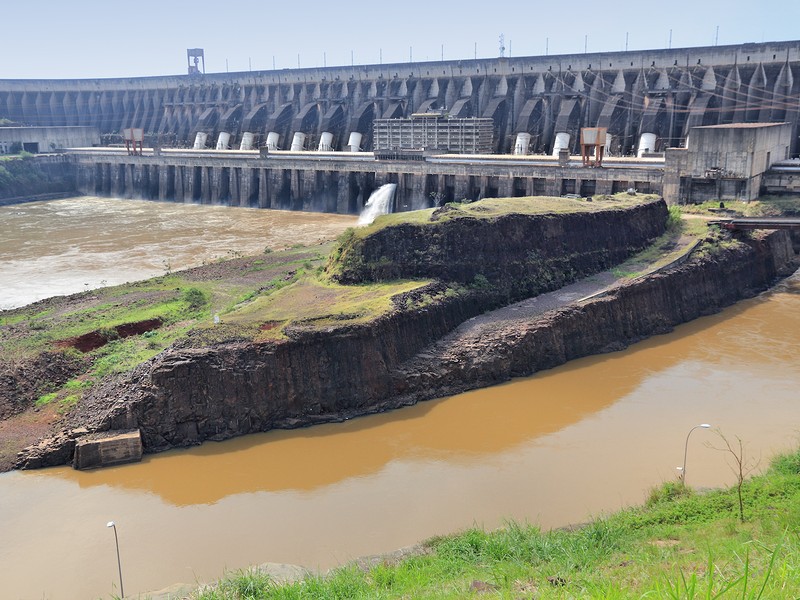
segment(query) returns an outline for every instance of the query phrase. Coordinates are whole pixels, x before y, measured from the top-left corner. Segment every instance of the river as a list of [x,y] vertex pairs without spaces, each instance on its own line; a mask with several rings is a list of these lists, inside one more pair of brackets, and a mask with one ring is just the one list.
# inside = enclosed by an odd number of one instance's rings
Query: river
[[432,536],[478,525],[493,529],[510,518],[549,528],[574,523],[645,500],[648,488],[676,477],[688,431],[698,423],[711,422],[713,430],[695,429],[688,445],[687,484],[698,487],[724,486],[736,480],[719,445],[716,429],[745,441],[747,455],[764,467],[772,454],[797,444],[800,373],[800,273],[765,294],[617,353],[578,360],[528,378],[384,414],[300,430],[271,432],[148,457],[141,463],[82,473],[68,467],[0,475],[0,572],[4,598],[105,598],[116,589],[117,571],[113,532],[105,526],[110,519],[117,523],[126,593],[160,589],[175,582],[209,581],[230,570],[264,562],[281,562],[328,568],[358,556],[390,551]]
[[36,202],[0,207],[0,310],[27,304],[46,297],[73,293],[106,285],[113,285],[163,274],[168,269],[175,270],[241,254],[260,254],[265,248],[278,249],[300,244],[311,245],[320,240],[330,240],[358,221],[355,216],[160,202],[91,197],[79,197],[61,200]]

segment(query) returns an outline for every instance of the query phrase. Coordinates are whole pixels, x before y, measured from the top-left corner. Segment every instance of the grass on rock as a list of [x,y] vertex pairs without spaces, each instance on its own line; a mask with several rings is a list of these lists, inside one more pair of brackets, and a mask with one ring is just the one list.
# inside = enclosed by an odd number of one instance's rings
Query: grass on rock
[[[489,198],[476,202],[449,203],[444,206],[448,208],[439,213],[439,222],[452,219],[467,218],[489,219],[511,214],[535,215],[540,214],[560,214],[580,212],[594,212],[616,208],[625,208],[657,199],[657,195],[621,193],[607,196],[603,195],[594,196],[592,200],[542,196],[507,198]],[[353,230],[356,236],[363,237],[383,228],[400,224],[431,224],[437,221],[431,221],[432,214],[439,209],[431,208],[417,211],[393,213],[379,216],[371,225]]]

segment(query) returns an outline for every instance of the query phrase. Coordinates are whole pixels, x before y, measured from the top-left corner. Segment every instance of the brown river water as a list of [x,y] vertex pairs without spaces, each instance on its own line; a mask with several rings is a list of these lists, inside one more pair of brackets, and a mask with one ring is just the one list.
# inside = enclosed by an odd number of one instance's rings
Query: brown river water
[[[300,430],[270,432],[147,457],[142,463],[82,473],[66,468],[0,474],[0,598],[105,598],[116,590],[117,570],[113,532],[105,526],[110,519],[117,523],[125,588],[129,595],[181,582],[209,581],[228,571],[263,562],[284,562],[326,569],[359,556],[392,551],[430,537],[476,525],[494,529],[510,518],[554,528],[644,501],[648,488],[676,477],[688,430],[704,421],[745,442],[748,454],[764,466],[775,452],[796,447],[800,422],[800,273],[765,294],[617,353],[578,360],[536,376],[384,414]],[[708,445],[718,439],[712,429],[693,431],[688,446],[687,484],[697,487],[722,486],[735,481],[725,454]],[[149,205],[149,211],[174,210],[174,205]]]
[[0,310],[27,304],[46,297],[73,293],[106,285],[113,285],[163,274],[167,269],[176,270],[235,255],[261,253],[267,247],[278,249],[300,244],[309,245],[334,238],[345,229],[356,224],[355,216],[156,202],[89,197],[77,198],[0,207]]

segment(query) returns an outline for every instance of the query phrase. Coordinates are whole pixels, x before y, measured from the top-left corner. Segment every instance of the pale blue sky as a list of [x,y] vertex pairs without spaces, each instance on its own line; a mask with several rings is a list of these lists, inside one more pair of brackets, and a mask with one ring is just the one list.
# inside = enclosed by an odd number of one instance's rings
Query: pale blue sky
[[403,2],[297,0],[293,2],[209,0],[63,0],[3,1],[0,78],[65,78],[161,75],[186,73],[186,48],[205,48],[207,72],[226,72],[252,70],[276,68],[289,68],[302,67],[350,65],[352,54],[355,64],[403,62],[433,60],[465,58],[480,57],[500,56],[498,38],[504,33],[507,57],[545,54],[583,53],[586,36],[589,52],[623,50],[627,32],[629,50],[667,47],[672,29],[672,48],[713,44],[719,25],[719,44],[800,39],[800,0],[731,1],[683,0],[659,2],[507,0],[503,2],[464,0],[457,2],[407,0]]

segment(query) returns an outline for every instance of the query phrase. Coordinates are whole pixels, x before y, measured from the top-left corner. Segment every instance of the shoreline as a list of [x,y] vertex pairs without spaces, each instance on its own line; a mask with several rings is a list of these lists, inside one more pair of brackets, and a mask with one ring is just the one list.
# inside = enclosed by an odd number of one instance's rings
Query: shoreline
[[0,199],[0,207],[44,201],[64,199],[83,196],[74,190],[69,192],[59,192],[40,194],[29,196],[22,196]]

